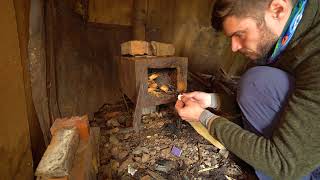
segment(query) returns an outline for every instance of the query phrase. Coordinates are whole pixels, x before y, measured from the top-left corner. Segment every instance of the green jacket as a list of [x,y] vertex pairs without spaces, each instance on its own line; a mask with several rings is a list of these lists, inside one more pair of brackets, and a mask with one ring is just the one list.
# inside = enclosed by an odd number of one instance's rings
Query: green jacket
[[214,136],[229,150],[252,166],[271,176],[275,179],[286,179],[290,180],[297,179],[308,174],[320,166],[320,23],[319,0],[310,0],[307,6],[302,20],[289,46],[274,66],[292,74],[295,78],[295,88],[289,99],[284,111],[281,115],[280,124],[275,130],[271,139],[267,139],[247,131],[223,117],[213,120],[209,124],[209,132]]

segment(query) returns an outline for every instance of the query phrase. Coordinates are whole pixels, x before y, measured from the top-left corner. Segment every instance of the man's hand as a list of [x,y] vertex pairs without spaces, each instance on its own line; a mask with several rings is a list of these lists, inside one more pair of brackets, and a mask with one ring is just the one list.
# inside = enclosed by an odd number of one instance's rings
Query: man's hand
[[208,93],[195,91],[195,92],[188,93],[184,93],[183,96],[191,99],[195,102],[196,102],[204,109],[210,107],[211,103],[211,95]]
[[201,107],[201,105],[196,101],[194,99],[183,96],[182,99],[177,101],[175,107],[178,113],[182,119],[191,122],[196,122],[200,121],[200,116],[205,109]]

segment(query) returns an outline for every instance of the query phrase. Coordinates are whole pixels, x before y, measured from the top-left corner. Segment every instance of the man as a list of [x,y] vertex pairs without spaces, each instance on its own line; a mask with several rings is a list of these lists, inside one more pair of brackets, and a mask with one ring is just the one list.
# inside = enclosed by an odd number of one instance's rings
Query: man
[[184,94],[183,99],[176,102],[176,109],[183,120],[190,121],[199,121],[207,127],[212,136],[216,137],[226,148],[255,168],[257,176],[261,179],[286,179],[290,180],[297,179],[320,179],[315,170],[320,166],[320,39],[320,2],[316,0],[217,0],[214,6],[212,21],[214,28],[223,29],[225,34],[232,40],[232,51],[239,52],[260,65],[250,69],[242,76],[237,96],[237,101],[243,115],[243,128],[222,117],[216,115],[205,109],[209,107],[219,108],[224,100],[216,94],[209,94],[201,92],[196,92]]

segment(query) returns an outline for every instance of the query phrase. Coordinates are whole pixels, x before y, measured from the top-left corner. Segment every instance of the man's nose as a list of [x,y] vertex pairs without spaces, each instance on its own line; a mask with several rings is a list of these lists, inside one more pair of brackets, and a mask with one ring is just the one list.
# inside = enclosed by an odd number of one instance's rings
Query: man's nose
[[241,42],[240,42],[239,38],[235,37],[232,37],[232,43],[231,41],[232,45],[231,44],[232,48],[232,51],[235,52],[236,52],[242,48]]

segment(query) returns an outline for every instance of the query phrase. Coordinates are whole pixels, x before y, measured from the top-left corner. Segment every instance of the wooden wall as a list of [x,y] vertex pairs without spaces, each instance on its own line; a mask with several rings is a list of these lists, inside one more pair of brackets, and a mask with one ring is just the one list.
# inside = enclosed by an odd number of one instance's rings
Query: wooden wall
[[132,30],[131,26],[95,24],[85,22],[81,17],[76,14],[62,1],[56,1],[57,18],[58,22],[56,26],[56,32],[54,36],[55,42],[56,70],[58,97],[58,102],[62,116],[66,116],[87,114],[91,114],[96,111],[105,103],[112,103],[118,101],[121,96],[119,89],[119,82],[117,77],[116,58],[120,53],[120,44],[131,39]]
[[[244,66],[247,62],[241,57],[232,53],[229,41],[221,32],[214,31],[211,27],[211,11],[215,1],[216,0],[140,0],[146,2],[146,37],[149,41],[154,40],[164,42],[172,43],[176,46],[178,56],[185,56],[189,58],[190,62],[190,70],[197,72],[214,73],[217,68],[222,67],[229,75],[237,75],[241,74]],[[89,0],[89,22],[109,24],[120,24],[131,25],[129,14],[134,14],[129,8],[133,9],[132,0],[124,0],[120,1],[112,0]]]
[[36,165],[37,165],[41,158],[43,153],[44,153],[45,147],[43,135],[40,126],[38,117],[35,108],[33,101],[32,94],[32,90],[30,82],[31,76],[30,78],[29,63],[30,63],[28,55],[29,31],[29,24],[30,4],[30,0],[22,1],[18,0],[14,0],[15,14],[17,22],[17,30],[18,34],[20,51],[21,59],[21,63],[23,70],[24,87],[25,91],[27,110],[29,130],[30,130],[30,136],[32,153],[34,164],[34,169]]
[[[130,40],[132,40],[133,21],[135,12],[133,12],[135,0],[90,0],[87,2],[88,6],[88,13],[85,19],[74,10],[72,5],[56,0],[57,19],[58,21],[56,29],[55,42],[57,87],[58,102],[62,116],[79,115],[86,113],[92,114],[97,108],[105,103],[110,103],[120,100],[119,85],[116,68],[116,59],[113,57],[120,55],[120,43]],[[217,32],[211,28],[211,10],[215,1],[213,0],[141,0],[145,5],[145,10],[141,11],[146,18],[145,24],[146,30],[146,39],[149,41],[153,40],[175,44],[177,56],[184,56],[189,58],[189,71],[198,72],[212,74],[216,73],[217,69],[221,68],[230,75],[240,75],[247,62],[241,57],[231,53],[229,41],[224,36],[221,32]],[[67,0],[76,2],[81,0]]]
[[0,97],[1,101],[0,110],[1,117],[0,136],[0,167],[1,179],[13,179],[28,180],[33,179],[33,165],[31,149],[30,135],[28,121],[28,106],[24,81],[24,75],[19,42],[18,26],[16,18],[17,16],[13,1],[7,0],[2,0],[0,3],[0,25],[1,23],[0,35],[2,42],[0,45],[0,57],[1,61],[0,66],[0,74],[1,78],[0,85]]
[[112,24],[128,26],[132,25],[133,7],[133,1],[135,0],[102,0],[104,1],[98,0],[91,0],[89,1],[88,14],[88,21],[94,23],[108,24]]

